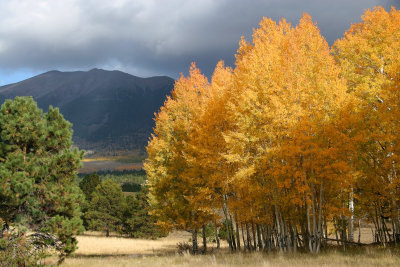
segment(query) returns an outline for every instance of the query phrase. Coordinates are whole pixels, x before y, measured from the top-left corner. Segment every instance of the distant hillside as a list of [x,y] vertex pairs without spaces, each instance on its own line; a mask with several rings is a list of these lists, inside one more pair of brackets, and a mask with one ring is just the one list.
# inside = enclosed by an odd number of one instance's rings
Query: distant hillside
[[154,125],[153,117],[165,100],[166,96],[173,89],[174,79],[165,76],[146,78],[142,78],[118,71],[107,71],[99,69],[94,69],[87,72],[81,71],[70,72],[50,71],[20,82],[0,87],[0,102],[3,103],[5,99],[12,98],[16,96],[33,96],[38,103],[39,107],[46,111],[49,105],[59,108],[66,119],[73,123],[74,135],[74,142],[80,147],[86,149],[104,150],[135,149],[143,150]]

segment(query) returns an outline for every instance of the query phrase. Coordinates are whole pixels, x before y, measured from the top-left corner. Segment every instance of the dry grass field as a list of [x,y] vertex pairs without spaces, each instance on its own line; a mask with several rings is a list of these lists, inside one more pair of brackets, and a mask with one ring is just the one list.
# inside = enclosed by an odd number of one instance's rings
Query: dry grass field
[[89,173],[103,171],[114,171],[133,170],[137,170],[141,168],[142,168],[143,164],[141,163],[119,162],[121,161],[104,159],[100,158],[102,159],[86,159],[82,161],[83,165],[79,170],[80,173]]
[[[114,236],[107,238],[97,233],[90,233],[78,237],[79,243],[79,247],[74,256],[67,259],[61,266],[86,266],[90,267],[99,266],[103,267],[114,266],[186,266],[206,266],[208,267],[219,266],[302,266],[306,267],[327,266],[400,266],[400,250],[386,250],[376,247],[368,247],[349,250],[344,252],[339,249],[315,255],[299,253],[295,254],[285,253],[287,254],[273,253],[268,254],[258,252],[245,254],[241,253],[229,254],[225,241],[222,244],[222,249],[217,252],[213,248],[213,252],[206,255],[201,255],[193,256],[189,254],[178,255],[176,245],[179,242],[187,242],[190,237],[190,233],[178,232],[174,232],[167,237],[156,240],[131,239]],[[50,259],[47,263],[51,264],[56,259]],[[210,249],[214,246],[210,243]]]
[[116,171],[131,170],[135,170],[139,169],[143,167],[143,161],[146,156],[139,151],[115,151],[110,155],[105,155],[100,153],[88,155],[82,160],[83,165],[78,172],[83,173],[89,173],[103,171]]
[[78,249],[74,254],[79,257],[86,256],[124,256],[136,257],[146,255],[157,255],[174,254],[177,249],[177,243],[182,242],[187,242],[191,236],[191,234],[187,232],[173,232],[168,237],[155,240],[126,238],[117,236],[105,237],[102,233],[90,232],[85,235],[78,236]]
[[307,254],[287,255],[280,254],[268,255],[260,253],[244,254],[235,254],[231,255],[224,253],[208,255],[197,255],[199,256],[185,255],[146,256],[140,257],[119,256],[97,257],[87,257],[89,258],[80,257],[68,259],[62,266],[86,266],[90,267],[99,266],[105,267],[118,266],[136,266],[141,267],[156,266],[183,266],[188,267],[197,266],[201,267],[226,266],[276,266],[280,267],[299,266],[309,267],[332,266],[400,266],[400,257],[389,252],[367,252],[357,255],[336,253],[326,253],[315,256]]

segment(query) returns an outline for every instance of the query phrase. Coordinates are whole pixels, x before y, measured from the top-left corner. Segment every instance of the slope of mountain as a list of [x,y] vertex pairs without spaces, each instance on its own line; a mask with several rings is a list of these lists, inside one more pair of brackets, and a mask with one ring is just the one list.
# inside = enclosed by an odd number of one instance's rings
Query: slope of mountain
[[69,72],[51,71],[20,82],[0,87],[0,104],[6,99],[18,96],[32,96],[38,103],[39,107],[46,111],[49,105],[58,107],[66,119],[73,123],[74,135],[74,141],[79,147],[87,149],[107,149],[111,150],[122,149],[138,149],[143,150],[154,125],[153,117],[165,100],[166,96],[173,89],[174,79],[165,76],[142,78],[118,71],[107,71],[99,69],[94,69],[86,72],[82,71]]

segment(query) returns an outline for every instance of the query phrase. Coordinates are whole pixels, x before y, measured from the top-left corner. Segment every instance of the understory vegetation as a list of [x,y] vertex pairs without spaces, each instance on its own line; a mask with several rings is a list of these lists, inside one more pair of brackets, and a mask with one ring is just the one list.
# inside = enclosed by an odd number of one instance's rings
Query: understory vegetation
[[[144,185],[145,177],[140,170],[135,172],[109,173],[100,175],[96,173],[85,175],[80,182],[79,185],[85,196],[87,202],[82,206],[84,226],[87,230],[100,231],[105,232],[107,237],[113,232],[126,235],[130,237],[155,238],[164,236],[168,233],[155,225],[156,222],[154,217],[150,216],[149,211],[149,205],[146,186]],[[116,182],[117,181],[122,182],[122,185]],[[128,194],[123,192],[129,192]]]
[[111,171],[101,171],[88,174],[79,174],[79,182],[82,183],[82,180],[92,175],[98,176],[101,181],[106,180],[110,180],[122,186],[123,192],[139,192],[143,186],[145,186],[147,180],[145,171],[141,169],[137,170],[133,170]]

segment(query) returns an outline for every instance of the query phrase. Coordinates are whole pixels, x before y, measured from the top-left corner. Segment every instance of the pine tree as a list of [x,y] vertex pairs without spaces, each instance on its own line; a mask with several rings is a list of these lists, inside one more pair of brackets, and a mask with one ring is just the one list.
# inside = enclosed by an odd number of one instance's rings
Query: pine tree
[[74,236],[83,231],[79,204],[84,201],[83,196],[76,183],[77,170],[80,166],[80,161],[83,156],[83,152],[76,149],[71,149],[72,141],[72,125],[64,119],[57,109],[50,107],[48,112],[43,114],[31,97],[17,97],[13,100],[6,100],[1,107],[0,112],[0,180],[1,187],[0,194],[0,217],[4,224],[2,233],[2,237],[8,229],[19,229],[19,237],[23,236],[30,242],[54,247],[59,253],[60,262],[75,250],[77,242]]
[[149,201],[147,194],[147,190],[143,188],[140,192],[135,193],[134,195],[130,195],[126,196],[126,210],[124,211],[124,215],[123,232],[127,234],[132,237],[139,238],[154,238],[161,237],[165,236],[166,232],[161,229],[156,225],[156,221],[155,217],[151,216],[149,213],[150,206]]
[[95,171],[94,173],[85,175],[79,183],[79,186],[84,194],[85,194],[86,199],[89,203],[91,200],[92,196],[91,196],[96,187],[101,183],[100,177]]
[[107,238],[112,230],[122,234],[123,214],[126,208],[126,203],[125,198],[120,185],[112,181],[113,180],[106,179],[99,184],[92,193],[92,197],[89,209],[84,218],[88,221],[89,229],[102,231],[106,232]]

